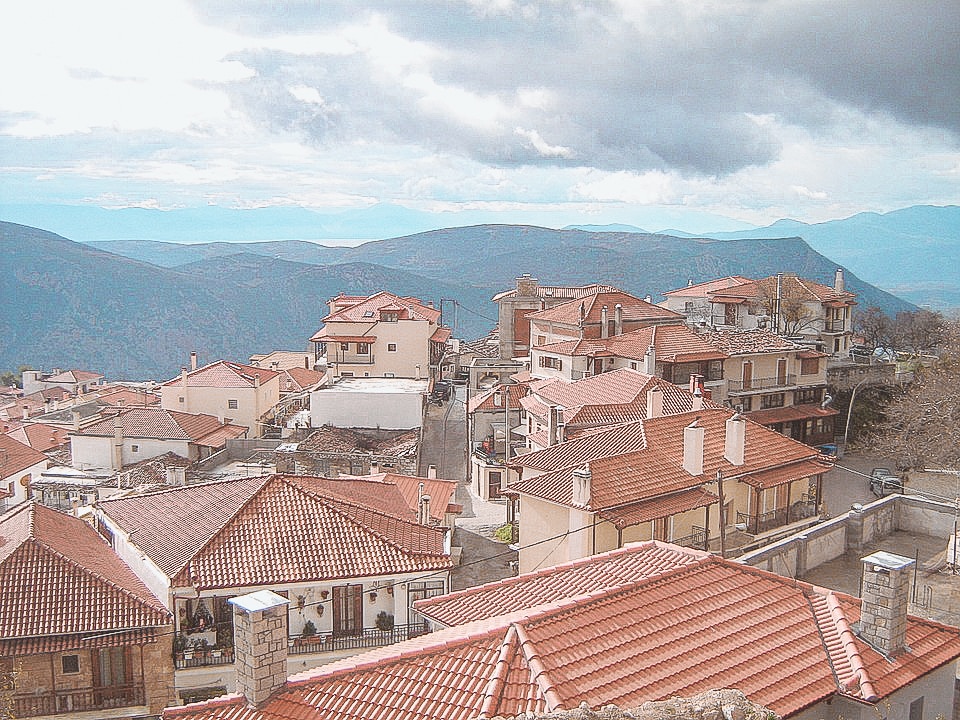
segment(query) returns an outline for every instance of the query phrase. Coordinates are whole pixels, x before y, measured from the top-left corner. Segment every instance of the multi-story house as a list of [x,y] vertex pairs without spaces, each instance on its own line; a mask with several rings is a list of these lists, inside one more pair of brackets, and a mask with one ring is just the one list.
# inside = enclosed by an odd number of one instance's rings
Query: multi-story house
[[104,376],[98,373],[81,370],[71,370],[63,371],[56,369],[50,373],[34,370],[25,370],[22,374],[24,393],[29,394],[39,391],[54,388],[59,388],[72,395],[77,395],[87,393],[103,383]]
[[813,446],[832,443],[835,436],[835,421],[838,411],[828,406],[830,398],[827,392],[827,357],[825,353],[798,345],[769,331],[754,328],[750,330],[704,330],[703,340],[727,355],[724,365],[724,381],[714,388],[712,399],[726,403],[754,421],[792,438]]
[[198,368],[195,354],[191,354],[191,369],[182,368],[180,375],[164,383],[161,387],[161,407],[165,410],[187,413],[202,413],[220,418],[225,422],[246,427],[250,437],[261,437],[272,424],[273,411],[280,399],[280,375],[277,371],[223,360]]
[[822,477],[830,467],[813,448],[785,437],[723,408],[707,407],[669,415],[663,412],[663,393],[648,391],[648,412],[645,420],[617,425],[514,458],[511,464],[521,476],[506,491],[519,500],[520,571],[551,563],[562,562],[622,546],[626,542],[654,539],[702,548],[723,546],[727,534],[735,530],[756,537],[793,528],[795,523],[813,523],[819,515]]
[[73,468],[82,469],[100,468],[118,471],[129,465],[167,453],[173,453],[191,461],[202,460],[225,446],[227,440],[245,437],[248,431],[244,425],[224,424],[216,416],[172,411],[154,407],[134,407],[118,411],[114,416],[86,426],[70,433]]
[[469,453],[467,467],[468,481],[476,494],[484,500],[498,498],[510,479],[507,462],[512,456],[516,445],[514,433],[521,424],[522,409],[521,402],[527,392],[527,385],[520,383],[510,383],[483,390],[468,400],[466,411],[467,434]]
[[238,614],[250,665],[264,671],[240,677],[237,694],[192,706],[165,710],[162,720],[276,720],[345,717],[405,720],[416,718],[571,717],[614,704],[625,711],[651,701],[697,696],[699,706],[719,715],[739,716],[743,707],[725,706],[720,692],[707,699],[699,694],[714,688],[736,688],[764,710],[756,715],[798,720],[950,717],[953,711],[956,658],[960,657],[960,633],[958,629],[907,614],[912,560],[878,552],[863,559],[863,599],[702,553],[685,560],[680,549],[656,543],[579,561],[578,567],[539,568],[535,573],[464,591],[422,606],[429,614],[444,608],[454,625],[425,636],[355,658],[326,665],[288,680],[268,666],[282,626],[259,637],[252,632],[283,618],[285,598],[266,595],[237,598]]
[[136,718],[156,715],[173,702],[172,615],[88,523],[30,501],[0,517],[0,716],[14,718],[44,717]]
[[0,434],[0,512],[22,503],[31,497],[31,484],[50,464],[47,456],[29,445],[19,441],[8,435]]
[[431,377],[431,369],[439,365],[447,348],[450,330],[440,324],[440,311],[429,303],[425,304],[415,298],[398,296],[385,290],[368,297],[359,297],[339,295],[329,301],[329,314],[323,318],[323,327],[309,339],[315,346],[315,358],[318,363],[325,362],[329,373],[334,377],[388,377],[421,379]]
[[516,287],[495,295],[493,300],[498,306],[498,320],[500,357],[505,360],[528,356],[531,347],[530,324],[527,318],[530,314],[573,300],[578,300],[600,292],[618,292],[617,288],[606,285],[594,284],[582,286],[548,286],[540,285],[538,280],[526,273],[516,279]]
[[[832,287],[789,273],[782,273],[762,279],[742,282],[743,278],[728,278],[665,292],[667,306],[689,305],[693,314],[688,320],[720,329],[750,330],[756,328],[768,329],[777,334],[790,337],[833,356],[848,356],[851,345],[852,313],[857,297],[845,289],[843,269],[837,268]],[[702,306],[704,299],[709,304],[710,314],[705,319]]]
[[102,501],[95,506],[98,529],[175,616],[174,656],[177,692],[184,701],[234,690],[234,623],[229,598],[267,588],[288,598],[282,642],[290,650],[286,671],[292,673],[367,648],[387,644],[425,631],[424,622],[411,606],[415,600],[447,592],[451,566],[450,529],[438,524],[431,502],[421,493],[412,509],[397,484],[368,478],[329,479],[315,476],[275,475],[192,485]]

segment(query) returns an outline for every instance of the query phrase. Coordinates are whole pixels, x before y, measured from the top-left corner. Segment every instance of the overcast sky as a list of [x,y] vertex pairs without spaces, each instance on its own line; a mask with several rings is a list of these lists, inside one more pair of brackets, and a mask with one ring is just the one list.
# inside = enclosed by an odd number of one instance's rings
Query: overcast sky
[[361,209],[381,202],[442,215],[447,226],[469,211],[487,210],[493,222],[535,222],[556,227],[571,223],[630,223],[648,228],[719,229],[715,216],[761,226],[784,216],[812,222],[917,204],[956,204],[960,192],[960,2],[944,0],[663,0],[541,0],[440,0],[259,2],[255,0],[31,1],[0,3],[0,219],[3,204],[56,203],[155,208],[299,206],[326,212]]

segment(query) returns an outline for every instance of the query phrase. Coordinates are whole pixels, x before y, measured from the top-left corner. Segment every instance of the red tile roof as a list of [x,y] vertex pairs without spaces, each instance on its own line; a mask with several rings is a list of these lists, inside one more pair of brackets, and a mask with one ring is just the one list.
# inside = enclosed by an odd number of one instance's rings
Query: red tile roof
[[[504,406],[502,400],[502,391],[504,387],[508,388],[508,395],[507,399],[509,408],[515,410],[520,407],[521,399],[527,395],[527,386],[523,384],[510,384],[506,385],[500,385],[484,390],[479,391],[475,396],[469,399],[466,412],[471,413],[479,411],[504,411]],[[500,401],[498,405],[498,394]]]
[[247,587],[283,583],[373,576],[448,569],[453,564],[444,550],[445,530],[418,525],[395,485],[353,481],[337,481],[324,478],[276,475],[264,478],[204,484],[98,503],[99,508],[126,532],[133,534],[132,541],[171,578],[173,587],[192,586],[198,589]]
[[425,320],[431,323],[436,323],[440,317],[440,310],[424,304],[416,298],[408,297],[401,297],[387,291],[381,291],[328,315],[322,319],[322,323],[339,322],[379,322],[381,310],[396,310],[406,314],[405,319]]
[[706,507],[719,501],[719,497],[698,486],[684,490],[657,496],[629,504],[604,510],[599,513],[602,518],[609,521],[619,529],[640,524],[667,517],[694,509]]
[[[251,388],[255,386],[258,374],[261,383],[265,383],[278,376],[278,372],[272,370],[230,361],[221,360],[186,373],[186,387]],[[162,386],[182,386],[183,378],[182,374],[165,382]]]
[[[27,445],[40,452],[45,452],[63,446],[69,442],[69,430],[63,427],[41,423],[26,423],[21,427],[8,433],[9,436],[18,441]],[[0,474],[4,468],[0,466]]]
[[684,315],[653,304],[622,291],[612,292],[598,292],[579,299],[570,300],[550,308],[531,313],[526,318],[532,321],[543,321],[577,326],[581,321],[581,308],[583,313],[583,322],[593,324],[601,322],[603,306],[607,308],[608,321],[614,321],[615,308],[618,304],[622,306],[622,320],[626,322],[649,321],[681,321]]
[[[856,294],[845,291],[838,291],[832,287],[793,275],[785,275],[781,276],[781,293],[783,297],[793,298],[804,301],[817,301],[825,303],[855,304]],[[731,301],[738,302],[775,297],[777,277],[771,276],[725,289],[717,289],[707,294],[715,302]]]
[[111,631],[156,628],[170,624],[170,616],[162,604],[92,528],[81,520],[29,501],[0,516],[0,655],[19,654],[25,650],[35,652],[38,639],[45,637],[57,649],[79,646],[83,634]]
[[183,413],[155,407],[131,407],[103,420],[92,424],[72,433],[87,436],[114,436],[115,424],[119,419],[125,437],[138,438],[154,438],[170,440],[184,440],[212,447],[222,447],[226,439],[240,437],[247,432],[247,427],[220,423],[219,419],[212,415]]
[[[873,704],[960,656],[960,630],[910,616],[907,625],[907,650],[888,660],[847,631],[858,619],[859,600],[710,555],[678,567],[504,615],[457,626],[299,674],[260,708],[251,708],[237,695],[165,712],[164,718],[252,720],[309,720],[332,717],[354,719],[375,717],[381,720],[490,717],[576,708],[580,705],[634,707],[646,701],[693,695],[714,688],[738,688],[751,700],[786,718],[837,697]],[[854,654],[864,669],[857,679],[851,674]]]
[[729,276],[727,277],[689,285],[685,287],[663,292],[662,294],[666,296],[676,295],[683,297],[707,297],[711,292],[752,282],[752,279],[741,276]]
[[656,541],[627,544],[622,548],[459,591],[416,602],[414,607],[423,615],[447,626],[462,624],[561,600],[567,598],[617,586],[678,567],[691,564],[704,557],[707,553]]
[[705,342],[732,356],[758,353],[787,352],[799,352],[803,349],[794,343],[774,333],[759,328],[749,330],[715,330],[703,332],[702,337]]
[[[537,296],[542,298],[563,299],[577,299],[601,292],[620,292],[618,288],[608,285],[595,283],[590,285],[580,286],[553,286],[537,285]],[[503,298],[519,295],[516,288],[499,293],[492,298],[495,303]]]
[[839,414],[838,410],[831,408],[824,408],[815,403],[795,405],[779,408],[771,408],[744,413],[744,416],[753,421],[766,426],[778,423],[815,418],[835,416]]
[[597,357],[605,356],[626,358],[641,361],[645,359],[651,345],[655,348],[655,360],[662,362],[691,362],[709,360],[722,360],[728,357],[727,353],[713,345],[685,325],[657,325],[606,338],[573,340],[538,346],[534,349],[559,355]]
[[0,480],[11,477],[40,463],[48,462],[47,456],[32,447],[21,442],[8,435],[0,435],[0,455],[3,461],[0,465]]
[[104,376],[98,373],[81,370],[68,370],[46,378],[42,378],[42,382],[63,383],[81,383],[92,380],[102,379]]

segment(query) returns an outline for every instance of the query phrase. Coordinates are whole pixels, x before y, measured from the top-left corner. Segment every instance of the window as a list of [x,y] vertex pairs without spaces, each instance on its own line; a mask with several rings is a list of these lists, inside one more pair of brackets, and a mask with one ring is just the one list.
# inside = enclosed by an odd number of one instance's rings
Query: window
[[819,374],[819,358],[802,358],[800,366],[800,374],[803,375]]
[[562,370],[562,360],[559,358],[547,356],[540,356],[539,361],[539,366],[543,368],[549,368],[558,370]]
[[752,396],[746,396],[739,399],[737,407],[739,411],[744,412],[748,412],[752,410],[753,400]]
[[374,317],[374,313],[372,310],[368,310],[363,313],[363,317],[366,318],[370,318]]
[[795,391],[795,404],[802,404],[819,403],[822,398],[822,388],[808,388]]
[[397,350],[397,344],[395,343],[388,343],[387,346],[387,351],[390,352],[396,352]]
[[637,370],[638,368],[638,363],[634,361],[631,361],[630,364],[630,368],[634,370]]
[[340,373],[341,377],[354,377],[354,372],[350,371],[344,371]]
[[399,318],[399,314],[396,312],[381,312],[381,321],[386,322],[393,323],[398,322]]
[[234,399],[228,399],[228,409],[238,409],[238,400]]
[[384,372],[382,377],[389,378],[395,377],[395,373],[391,372]]
[[184,396],[179,396],[178,398],[178,402],[180,403],[184,403],[185,401],[185,400]]
[[361,343],[357,343],[357,354],[362,355],[368,355],[370,352],[370,343],[363,342]]
[[75,674],[80,672],[79,661],[79,656],[75,654],[65,655],[61,656],[62,674]]
[[138,453],[139,451],[139,445],[135,444],[134,443],[131,447],[131,452],[134,453]]
[[345,342],[341,342],[340,345],[340,349],[345,352],[349,350],[349,343]]
[[686,301],[684,304],[684,313],[687,314],[693,312],[695,306],[693,301]]
[[761,409],[765,409],[779,407],[783,407],[785,398],[785,393],[775,393],[761,396],[760,403]]
[[910,703],[909,712],[909,720],[922,720],[923,714],[924,697],[922,696]]
[[713,381],[723,379],[723,364],[721,360],[713,360],[709,362],[708,367],[707,380]]
[[537,335],[536,340],[536,345],[542,345],[546,344],[546,336],[544,335]]
[[361,635],[363,626],[363,610],[362,605],[363,589],[361,584],[333,586],[333,633],[337,636]]

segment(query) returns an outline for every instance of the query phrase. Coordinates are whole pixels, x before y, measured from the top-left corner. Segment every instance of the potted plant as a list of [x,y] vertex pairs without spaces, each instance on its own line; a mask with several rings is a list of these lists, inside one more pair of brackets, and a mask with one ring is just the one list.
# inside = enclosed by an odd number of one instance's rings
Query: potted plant
[[180,631],[173,636],[173,650],[177,659],[184,659],[184,654],[189,642],[185,635]]
[[395,623],[394,615],[390,614],[385,611],[380,611],[376,617],[375,624],[378,629],[382,631],[393,631]]

